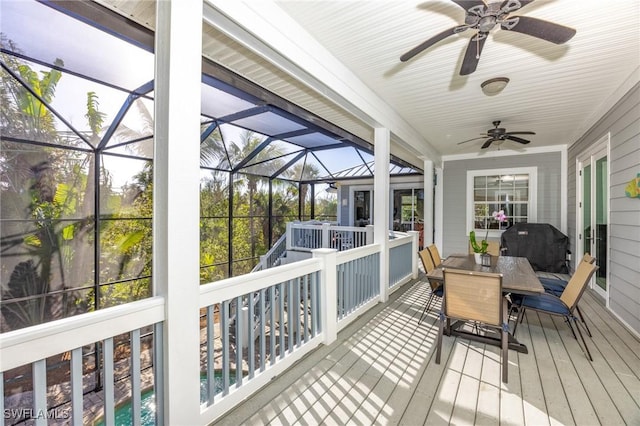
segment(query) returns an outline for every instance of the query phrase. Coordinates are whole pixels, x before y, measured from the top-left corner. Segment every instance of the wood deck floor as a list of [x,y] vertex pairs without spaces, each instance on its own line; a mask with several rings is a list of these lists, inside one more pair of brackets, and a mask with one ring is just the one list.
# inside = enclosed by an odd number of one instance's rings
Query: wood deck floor
[[640,339],[627,331],[588,291],[579,303],[593,334],[593,339],[586,338],[595,361],[588,361],[563,319],[530,312],[518,328],[517,337],[530,348],[528,355],[509,351],[509,384],[500,381],[500,359],[498,348],[451,337],[444,337],[442,364],[435,364],[435,344],[437,326],[435,309],[419,326],[418,322],[430,289],[426,283],[417,281],[394,293],[389,302],[372,309],[339,334],[338,340],[329,346],[319,348],[216,423],[220,425],[260,424],[357,425],[385,424],[394,425],[468,424],[541,425],[549,424],[578,425],[640,425]]

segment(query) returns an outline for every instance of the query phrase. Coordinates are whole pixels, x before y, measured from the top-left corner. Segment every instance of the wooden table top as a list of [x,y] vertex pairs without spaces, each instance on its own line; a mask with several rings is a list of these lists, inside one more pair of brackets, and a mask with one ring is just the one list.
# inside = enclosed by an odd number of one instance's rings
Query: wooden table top
[[482,272],[499,273],[503,275],[503,291],[516,294],[540,294],[544,292],[543,287],[527,259],[523,257],[499,256],[491,256],[492,266],[489,267],[476,264],[473,255],[461,254],[453,254],[445,259],[442,264],[427,275],[428,280],[443,281],[443,268],[459,269]]

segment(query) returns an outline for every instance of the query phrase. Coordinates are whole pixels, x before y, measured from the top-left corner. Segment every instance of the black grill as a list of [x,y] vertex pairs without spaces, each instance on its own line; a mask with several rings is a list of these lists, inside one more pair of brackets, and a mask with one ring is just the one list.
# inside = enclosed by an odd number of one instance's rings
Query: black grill
[[539,271],[559,273],[568,273],[567,259],[569,238],[552,225],[539,223],[517,223],[504,231],[501,237],[501,244],[502,254],[507,256],[526,257],[535,271]]

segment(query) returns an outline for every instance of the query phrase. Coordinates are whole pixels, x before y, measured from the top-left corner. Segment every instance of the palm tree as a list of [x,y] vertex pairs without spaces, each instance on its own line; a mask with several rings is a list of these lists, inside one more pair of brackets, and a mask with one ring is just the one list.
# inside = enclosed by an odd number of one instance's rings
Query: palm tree
[[[150,141],[153,136],[154,128],[154,120],[153,116],[141,98],[137,98],[132,104],[128,114],[135,114],[136,120],[135,120],[139,127],[135,128],[130,127],[123,123],[119,123],[117,129],[112,136],[110,141],[108,141],[109,145],[134,141],[137,141],[124,145],[126,150],[134,155],[138,155],[144,158],[153,158],[153,143],[140,143],[146,136]],[[99,127],[99,132],[106,130]],[[100,126],[102,126],[102,122],[99,122]],[[94,129],[92,127],[92,134]]]
[[[250,254],[251,258],[256,258],[256,236],[254,218],[256,215],[256,194],[259,182],[261,178],[253,174],[237,174],[239,183],[246,185],[248,194],[248,209],[249,223],[250,245]],[[243,159],[253,152],[264,140],[253,132],[245,129],[240,135],[240,144],[233,141],[229,141],[227,146],[232,164],[237,164]],[[274,172],[282,167],[283,163],[281,159],[275,159],[282,155],[280,149],[273,144],[269,144],[260,151],[254,158],[254,162],[262,162],[267,172]],[[265,210],[263,205],[262,217],[264,216]]]
[[[95,230],[95,221],[89,219],[97,215],[93,201],[96,189],[95,182],[97,152],[95,151],[86,156],[87,166],[86,182],[82,199],[80,214],[81,219],[74,228],[72,257],[70,270],[72,275],[69,281],[68,287],[79,287],[87,284],[86,282],[92,269],[96,267],[92,251],[87,250],[88,235]],[[100,140],[100,135],[106,115],[99,111],[99,104],[98,97],[95,92],[87,92],[87,110],[85,117],[89,125],[90,133],[88,138],[92,147],[98,147]],[[75,298],[69,302],[75,306]]]
[[[35,227],[27,231],[19,230],[19,226],[3,225],[2,246],[3,256],[31,257],[16,264],[6,286],[2,292],[2,299],[23,298],[28,299],[2,306],[3,331],[19,328],[43,322],[51,317],[52,300],[46,296],[51,290],[52,267],[55,255],[60,260],[58,235],[55,230],[56,221],[62,209],[59,189],[56,184],[56,178],[53,165],[57,160],[48,149],[25,150],[20,143],[2,141],[3,147],[0,158],[2,194],[3,218],[11,198],[20,199],[25,188],[29,188],[30,201],[28,215],[34,219]],[[50,103],[62,73],[54,69],[39,74],[13,56],[2,53],[3,65],[18,75],[38,97],[28,90],[8,72],[2,72],[0,99],[2,103],[0,118],[1,134],[32,140],[56,143],[58,138],[53,117],[42,101]],[[2,46],[17,50],[14,44],[2,37]],[[26,247],[23,253],[12,252],[15,247]],[[62,61],[57,59],[54,64],[62,67]],[[15,230],[14,235],[6,230]]]

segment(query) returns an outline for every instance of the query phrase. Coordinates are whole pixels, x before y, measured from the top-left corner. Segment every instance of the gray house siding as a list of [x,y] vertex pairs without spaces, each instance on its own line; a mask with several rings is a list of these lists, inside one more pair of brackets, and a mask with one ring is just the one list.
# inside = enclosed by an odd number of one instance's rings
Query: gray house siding
[[349,219],[349,212],[350,206],[349,193],[350,185],[341,185],[339,193],[338,208],[340,212],[339,219],[339,225],[344,226],[350,226]]
[[466,218],[466,182],[468,170],[481,170],[526,167],[538,167],[537,206],[537,223],[549,223],[561,230],[561,205],[564,200],[561,199],[561,164],[562,158],[560,150],[552,152],[500,157],[466,159],[445,161],[443,167],[443,234],[445,237],[442,250],[445,256],[455,253],[468,251],[468,242]]
[[610,196],[609,241],[609,308],[637,332],[640,333],[640,199],[625,198],[624,192],[626,184],[640,172],[640,85],[636,84],[611,110],[568,150],[568,222],[572,246],[576,240],[576,199],[577,195],[576,174],[576,159],[609,132],[610,136],[610,155],[609,160],[610,174],[609,191]]

